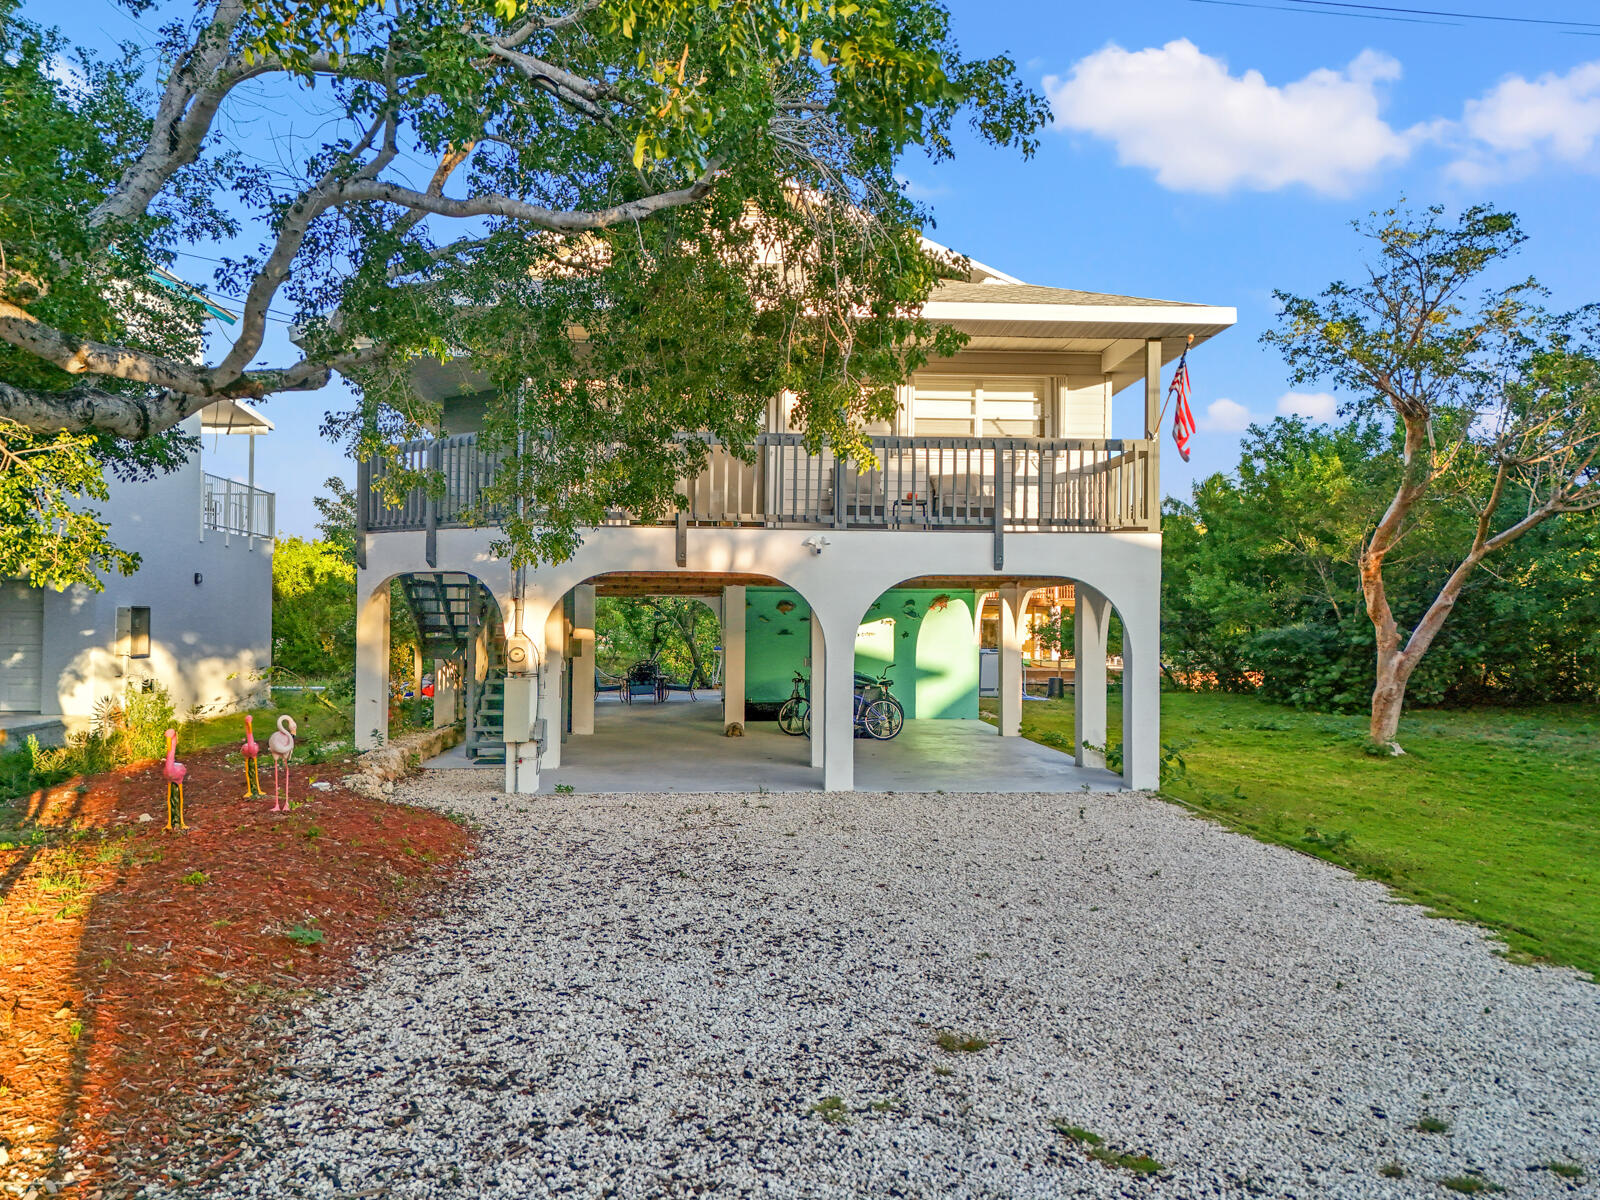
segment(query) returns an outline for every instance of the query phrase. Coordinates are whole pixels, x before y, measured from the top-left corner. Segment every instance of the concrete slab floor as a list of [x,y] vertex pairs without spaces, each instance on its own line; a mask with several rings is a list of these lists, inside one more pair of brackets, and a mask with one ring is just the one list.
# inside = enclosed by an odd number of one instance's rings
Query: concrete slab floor
[[[771,721],[748,722],[744,738],[723,737],[721,702],[712,696],[696,701],[676,697],[660,705],[597,702],[595,734],[569,737],[562,747],[562,767],[541,772],[541,793],[552,793],[557,785],[569,785],[578,793],[643,792],[682,793],[821,790],[822,771],[809,765],[810,741],[786,735]],[[1107,770],[1078,768],[1070,756],[1023,739],[1001,739],[993,726],[978,720],[912,720],[892,742],[855,739],[855,787],[860,791],[983,793],[1113,791],[1122,788],[1121,779]],[[459,747],[424,764],[429,770],[469,767]],[[481,768],[486,778],[503,779],[503,767]]]

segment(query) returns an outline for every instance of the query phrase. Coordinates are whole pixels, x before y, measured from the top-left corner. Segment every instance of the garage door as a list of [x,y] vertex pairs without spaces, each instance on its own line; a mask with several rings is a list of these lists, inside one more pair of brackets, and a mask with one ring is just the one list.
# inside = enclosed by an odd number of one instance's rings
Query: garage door
[[17,580],[0,580],[0,712],[40,712],[42,641],[42,592]]

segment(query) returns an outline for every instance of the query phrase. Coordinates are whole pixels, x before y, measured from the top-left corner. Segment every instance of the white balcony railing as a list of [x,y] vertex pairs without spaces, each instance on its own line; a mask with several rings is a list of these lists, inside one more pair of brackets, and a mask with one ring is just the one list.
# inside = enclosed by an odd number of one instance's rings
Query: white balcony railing
[[[702,470],[680,483],[680,506],[674,520],[681,531],[692,526],[914,530],[971,530],[992,533],[998,570],[1006,533],[1155,531],[1159,529],[1157,458],[1150,440],[917,437],[872,437],[875,464],[864,470],[829,453],[809,454],[797,434],[759,435],[751,463],[712,443]],[[425,531],[429,565],[436,563],[436,536],[439,528],[495,524],[503,515],[484,495],[500,465],[500,457],[479,447],[475,434],[412,441],[400,447],[400,460],[407,469],[436,472],[444,485],[442,497],[414,487],[396,504],[387,503],[379,488],[388,469],[383,463],[360,463],[357,490],[359,532]],[[607,524],[636,524],[632,513],[608,513]]]
[[202,537],[207,532],[220,532],[227,541],[234,536],[271,539],[274,535],[275,509],[275,495],[271,492],[206,472],[203,477],[202,510]]

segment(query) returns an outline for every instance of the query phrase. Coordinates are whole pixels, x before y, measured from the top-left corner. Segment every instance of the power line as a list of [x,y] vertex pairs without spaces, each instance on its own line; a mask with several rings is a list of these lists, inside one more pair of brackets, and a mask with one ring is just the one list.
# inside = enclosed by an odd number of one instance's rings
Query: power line
[[1353,0],[1289,0],[1290,4],[1313,6],[1320,9],[1354,9],[1388,13],[1418,14],[1427,16],[1492,21],[1498,22],[1600,30],[1600,22],[1577,21],[1557,19],[1414,8],[1362,3],[1358,3]]
[[1189,0],[1194,3],[1316,15],[1431,25],[1460,27],[1466,22],[1476,20],[1542,26],[1572,36],[1600,37],[1600,23],[1453,11],[1358,3],[1353,0],[1286,0],[1282,3],[1260,3],[1249,0]]
[[1251,3],[1247,0],[1191,0],[1189,2],[1223,6],[1289,12],[1305,15],[1317,15],[1442,26],[1460,27],[1461,21],[1434,20],[1353,12],[1327,11],[1294,7],[1286,4]]

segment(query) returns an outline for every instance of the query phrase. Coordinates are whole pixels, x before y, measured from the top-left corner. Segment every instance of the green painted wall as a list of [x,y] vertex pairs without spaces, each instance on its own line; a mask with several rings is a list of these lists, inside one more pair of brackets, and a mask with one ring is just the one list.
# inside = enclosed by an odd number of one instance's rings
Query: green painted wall
[[[924,589],[896,589],[882,595],[867,614],[856,641],[856,669],[875,675],[888,664],[895,691],[910,718],[976,719],[978,715],[978,648],[973,629],[974,592]],[[747,588],[746,637],[747,700],[753,703],[777,703],[789,696],[795,671],[810,672],[805,663],[810,651],[810,610],[802,598],[788,588]]]

